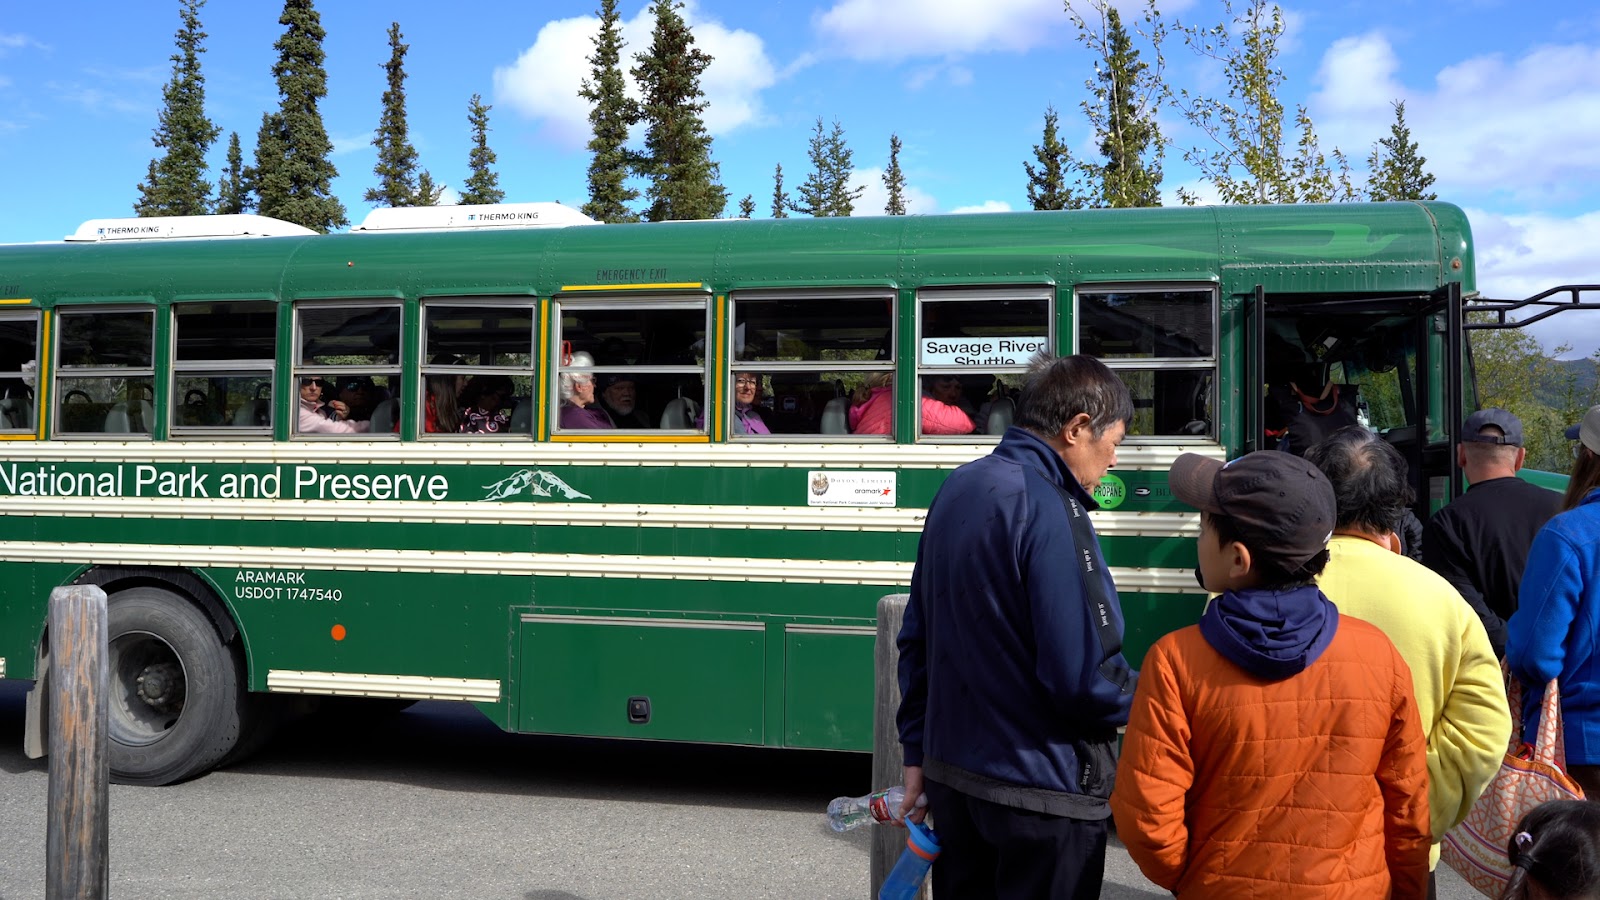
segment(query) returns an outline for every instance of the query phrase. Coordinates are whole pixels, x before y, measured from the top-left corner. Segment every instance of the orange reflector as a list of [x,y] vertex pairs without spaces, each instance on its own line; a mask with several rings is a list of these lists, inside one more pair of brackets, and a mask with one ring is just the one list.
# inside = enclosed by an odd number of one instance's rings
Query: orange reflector
[[331,630],[331,635],[334,641],[342,641],[346,636],[346,628],[341,624],[335,624]]

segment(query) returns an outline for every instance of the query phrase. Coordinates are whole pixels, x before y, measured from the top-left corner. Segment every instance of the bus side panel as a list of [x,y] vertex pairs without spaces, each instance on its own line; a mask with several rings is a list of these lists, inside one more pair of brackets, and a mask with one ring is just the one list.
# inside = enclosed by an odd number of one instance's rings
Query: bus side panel
[[520,636],[520,731],[646,739],[706,741],[733,744],[763,743],[765,629],[760,622],[530,613],[522,617]]
[[36,647],[45,627],[51,590],[71,578],[80,566],[69,564],[2,562],[0,568],[0,621],[6,623],[0,632],[0,679],[35,679]]
[[[833,628],[791,624],[785,629],[784,650],[784,747],[869,751],[873,749],[873,700],[875,627]],[[842,697],[864,699],[867,703],[841,703]]]

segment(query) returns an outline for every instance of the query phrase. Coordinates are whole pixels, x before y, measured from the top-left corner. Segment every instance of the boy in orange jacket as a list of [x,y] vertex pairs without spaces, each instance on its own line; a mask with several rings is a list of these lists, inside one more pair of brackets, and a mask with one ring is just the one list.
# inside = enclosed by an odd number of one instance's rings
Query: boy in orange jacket
[[1169,484],[1178,499],[1202,511],[1198,571],[1204,588],[1216,594],[1197,625],[1166,635],[1148,651],[1136,692],[1111,802],[1117,833],[1147,878],[1183,898],[1283,897],[1418,900],[1427,896],[1430,833],[1425,748],[1408,668],[1384,633],[1364,621],[1342,616],[1313,582],[1328,559],[1326,546],[1336,518],[1333,487],[1316,467],[1288,453],[1261,450],[1227,463],[1185,453],[1170,467]]

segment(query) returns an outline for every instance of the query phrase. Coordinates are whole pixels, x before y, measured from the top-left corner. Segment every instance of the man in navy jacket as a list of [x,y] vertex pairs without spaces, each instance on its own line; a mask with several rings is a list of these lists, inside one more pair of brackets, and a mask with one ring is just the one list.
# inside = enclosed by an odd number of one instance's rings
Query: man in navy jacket
[[1127,387],[1105,365],[1088,356],[1036,358],[1020,395],[1014,423],[991,454],[957,469],[941,487],[928,512],[898,646],[902,700],[897,721],[906,764],[904,813],[920,821],[916,798],[925,791],[943,848],[933,870],[934,896],[964,898],[1095,897],[1102,882],[1117,729],[1126,723],[1137,677],[1120,653],[1123,616],[1087,512],[1096,505],[1089,492],[1112,466],[1134,409]]

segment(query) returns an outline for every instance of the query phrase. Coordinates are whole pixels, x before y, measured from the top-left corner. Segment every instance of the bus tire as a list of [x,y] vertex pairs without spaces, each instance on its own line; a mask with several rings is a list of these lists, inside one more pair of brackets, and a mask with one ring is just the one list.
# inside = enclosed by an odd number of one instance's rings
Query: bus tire
[[182,781],[208,772],[233,750],[240,738],[244,700],[242,668],[234,652],[223,643],[207,615],[181,595],[157,587],[139,586],[115,593],[107,602],[110,688],[108,748],[112,781],[123,784],[164,785]]

